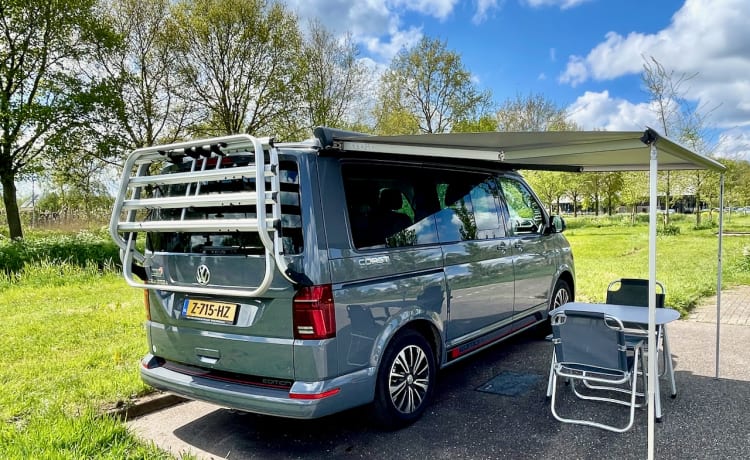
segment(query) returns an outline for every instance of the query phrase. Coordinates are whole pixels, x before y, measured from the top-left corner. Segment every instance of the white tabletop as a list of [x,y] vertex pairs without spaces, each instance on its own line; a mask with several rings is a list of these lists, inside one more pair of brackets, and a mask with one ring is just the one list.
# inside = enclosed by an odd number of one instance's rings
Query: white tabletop
[[[570,302],[552,310],[548,313],[551,315],[568,310],[586,312],[610,314],[625,323],[638,323],[647,325],[649,320],[648,313],[649,309],[645,307],[598,303]],[[680,313],[676,310],[669,308],[655,308],[655,325],[662,325],[679,319]]]

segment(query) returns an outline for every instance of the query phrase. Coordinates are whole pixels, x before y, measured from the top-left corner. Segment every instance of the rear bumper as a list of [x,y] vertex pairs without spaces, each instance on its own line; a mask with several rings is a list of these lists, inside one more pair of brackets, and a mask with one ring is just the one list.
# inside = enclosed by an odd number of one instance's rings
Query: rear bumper
[[222,381],[186,374],[161,366],[151,367],[155,361],[154,356],[149,354],[143,358],[140,370],[143,381],[155,388],[167,391],[191,399],[200,400],[227,407],[260,414],[301,419],[309,419],[321,417],[369,403],[373,400],[376,377],[376,368],[369,368],[328,380],[315,382],[294,382],[290,390],[260,387],[255,385]]

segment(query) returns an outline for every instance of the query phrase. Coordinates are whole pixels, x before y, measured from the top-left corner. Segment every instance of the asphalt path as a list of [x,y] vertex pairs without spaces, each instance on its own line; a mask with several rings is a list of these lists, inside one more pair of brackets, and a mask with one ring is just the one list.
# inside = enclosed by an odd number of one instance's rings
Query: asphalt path
[[[563,457],[573,459],[642,459],[647,457],[647,410],[638,409],[634,427],[626,433],[617,434],[590,427],[562,424],[553,418],[545,395],[552,348],[552,343],[524,334],[475,355],[440,372],[434,400],[422,418],[412,426],[393,432],[384,432],[374,426],[366,407],[316,420],[293,420],[236,412],[200,402],[188,402],[129,421],[128,426],[141,437],[176,455],[189,451],[201,459],[285,459],[378,458],[401,459],[427,458],[446,459],[542,459]],[[662,394],[663,422],[655,424],[655,456],[660,459],[750,459],[750,360],[746,351],[750,342],[750,326],[722,325],[721,378],[715,379],[715,324],[683,320],[670,324],[669,332],[674,361],[678,395],[674,400]],[[625,421],[627,409],[594,403],[576,402],[565,388],[561,387],[561,409],[608,417],[610,421]]]

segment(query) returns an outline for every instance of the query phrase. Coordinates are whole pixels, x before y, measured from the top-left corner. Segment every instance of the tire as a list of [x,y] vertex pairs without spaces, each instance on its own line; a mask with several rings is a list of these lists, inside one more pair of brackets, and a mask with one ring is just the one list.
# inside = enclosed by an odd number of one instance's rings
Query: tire
[[[569,285],[565,280],[559,279],[556,283],[549,301],[548,312],[570,301],[573,301],[572,291]],[[548,316],[542,324],[538,328],[538,335],[540,338],[544,338],[552,333],[551,322],[551,318]]]
[[410,330],[398,334],[387,347],[378,371],[373,409],[375,419],[383,429],[394,430],[408,425],[419,419],[431,400],[434,391],[436,368],[434,353],[428,342],[421,334]]

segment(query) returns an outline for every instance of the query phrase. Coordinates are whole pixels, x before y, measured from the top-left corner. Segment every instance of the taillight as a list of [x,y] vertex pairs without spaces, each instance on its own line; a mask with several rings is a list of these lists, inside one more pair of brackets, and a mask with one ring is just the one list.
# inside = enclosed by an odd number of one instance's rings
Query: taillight
[[294,335],[295,339],[315,340],[331,338],[336,336],[336,329],[335,312],[332,289],[332,285],[319,285],[299,288],[293,299],[293,321]]
[[150,306],[149,291],[148,289],[144,289],[144,305],[145,307],[147,320],[151,321]]

